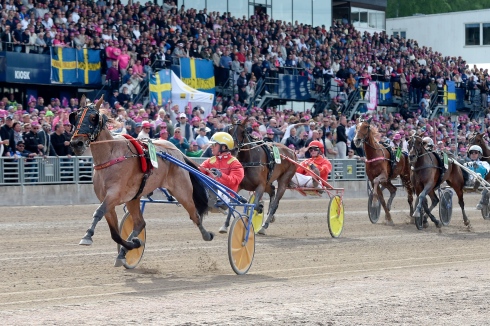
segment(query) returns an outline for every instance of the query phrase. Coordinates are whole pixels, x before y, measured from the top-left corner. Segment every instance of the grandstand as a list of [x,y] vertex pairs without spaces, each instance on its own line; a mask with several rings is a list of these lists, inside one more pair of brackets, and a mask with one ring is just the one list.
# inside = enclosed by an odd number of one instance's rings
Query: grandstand
[[[36,126],[48,126],[43,131],[52,137],[60,125],[64,128],[68,113],[78,108],[77,99],[84,93],[93,99],[105,94],[107,113],[121,120],[113,126],[116,130],[138,136],[140,124],[148,122],[153,126],[149,136],[158,138],[164,121],[171,137],[176,123],[175,112],[183,112],[193,128],[209,128],[208,137],[217,130],[222,130],[235,117],[252,116],[258,125],[257,137],[265,136],[272,120],[277,121],[276,136],[288,134],[288,127],[297,123],[298,136],[311,140],[319,136],[325,143],[327,132],[335,133],[339,115],[346,115],[350,132],[354,125],[353,120],[362,115],[370,115],[383,133],[414,132],[439,138],[449,150],[453,141],[464,144],[460,138],[472,129],[486,130],[489,126],[487,118],[489,76],[488,71],[469,66],[463,57],[449,56],[433,50],[415,40],[384,32],[384,12],[387,1],[326,1],[324,21],[317,21],[314,8],[320,1],[311,1],[311,16],[296,16],[296,11],[281,19],[275,17],[282,7],[272,2],[258,5],[258,0],[233,12],[239,1],[228,1],[226,7],[230,13],[213,9],[212,0],[178,3],[127,5],[119,4],[107,7],[105,1],[89,2],[78,5],[70,1],[9,5],[2,9],[0,81],[4,97],[0,103],[0,117],[2,126],[12,123],[0,136],[15,145]],[[198,107],[182,106],[174,112],[173,105],[166,103],[152,103],[149,94],[155,73],[171,70],[184,79],[197,82],[195,88],[204,87],[215,95],[216,102],[210,116],[203,116]],[[191,62],[208,62],[214,74],[214,86],[209,79],[200,82]],[[62,145],[57,149],[31,150],[42,156],[64,154]],[[309,103],[309,108],[294,112],[292,102]],[[3,154],[15,152],[15,146],[3,144]],[[297,153],[303,156],[305,143],[298,140]],[[69,137],[69,126],[58,133]],[[190,76],[182,76],[182,71],[190,71]],[[291,8],[295,8],[297,1],[291,0]]]

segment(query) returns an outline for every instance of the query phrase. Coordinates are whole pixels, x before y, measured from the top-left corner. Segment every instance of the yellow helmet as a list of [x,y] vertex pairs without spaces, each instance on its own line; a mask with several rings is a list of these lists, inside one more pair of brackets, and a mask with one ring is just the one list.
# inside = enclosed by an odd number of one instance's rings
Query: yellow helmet
[[217,143],[221,145],[226,145],[229,150],[233,149],[234,147],[234,141],[231,135],[225,132],[218,132],[214,134],[210,140],[211,145],[212,144]]

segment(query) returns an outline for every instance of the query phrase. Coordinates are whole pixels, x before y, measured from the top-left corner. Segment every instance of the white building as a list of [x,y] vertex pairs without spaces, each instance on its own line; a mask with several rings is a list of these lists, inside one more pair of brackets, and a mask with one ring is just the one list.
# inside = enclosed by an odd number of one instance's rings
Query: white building
[[464,59],[471,65],[476,64],[481,67],[490,65],[490,9],[480,10],[428,15],[419,15],[400,18],[386,19],[386,32],[390,35],[399,35],[407,39],[413,39],[417,41],[420,46],[432,47],[433,50],[442,53],[443,56],[460,56]]

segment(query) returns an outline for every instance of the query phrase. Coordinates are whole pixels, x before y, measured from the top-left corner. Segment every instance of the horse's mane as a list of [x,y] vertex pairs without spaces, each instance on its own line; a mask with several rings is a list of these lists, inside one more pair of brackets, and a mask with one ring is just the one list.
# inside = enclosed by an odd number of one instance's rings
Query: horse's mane
[[377,139],[378,136],[380,136],[380,133],[378,129],[375,125],[371,125],[370,128],[371,132],[371,136],[370,137],[374,138],[372,139]]

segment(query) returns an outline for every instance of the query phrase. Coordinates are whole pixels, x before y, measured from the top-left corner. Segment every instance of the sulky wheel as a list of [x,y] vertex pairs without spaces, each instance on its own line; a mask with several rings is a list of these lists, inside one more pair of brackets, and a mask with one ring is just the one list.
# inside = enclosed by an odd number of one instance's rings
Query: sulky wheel
[[[264,216],[264,202],[260,201],[258,205],[258,210],[256,209],[253,214],[252,219],[252,223],[256,234],[261,228],[262,228]],[[249,199],[248,203],[253,203],[255,200],[255,193],[253,193]],[[246,216],[250,216],[247,209]]]
[[[139,263],[142,258],[145,249],[146,237],[146,226],[138,236],[142,243],[141,247],[128,251],[125,256],[126,260],[124,267],[128,269],[132,269],[136,267]],[[133,222],[132,215],[127,211],[121,221],[120,226],[120,234],[122,239],[128,239],[133,230]],[[117,250],[120,251],[120,245],[118,245]]]
[[340,236],[342,232],[344,223],[344,208],[342,198],[338,195],[334,195],[330,200],[328,211],[328,225],[329,231],[332,237],[336,238]]
[[378,199],[377,205],[373,205],[372,200],[373,202],[373,197],[374,193],[372,190],[369,194],[368,201],[368,215],[371,222],[371,223],[376,224],[378,221],[380,216],[381,208],[381,204],[379,200]]
[[425,214],[425,212],[421,212],[420,216],[419,217],[415,217],[415,225],[418,230],[422,230],[423,228],[423,222]]
[[[248,224],[248,217],[236,217],[233,221],[230,227],[228,242],[228,254],[230,263],[233,270],[236,274],[241,275],[246,274],[252,265],[255,251],[255,235],[252,223]],[[250,225],[250,232],[246,231]],[[248,232],[248,238],[246,241],[247,234]]]
[[484,205],[482,210],[481,211],[482,217],[486,220],[490,220],[490,209],[489,205]]
[[451,220],[452,214],[452,198],[453,192],[449,189],[445,189],[440,192],[439,212],[439,217],[441,222],[444,226],[448,226]]

